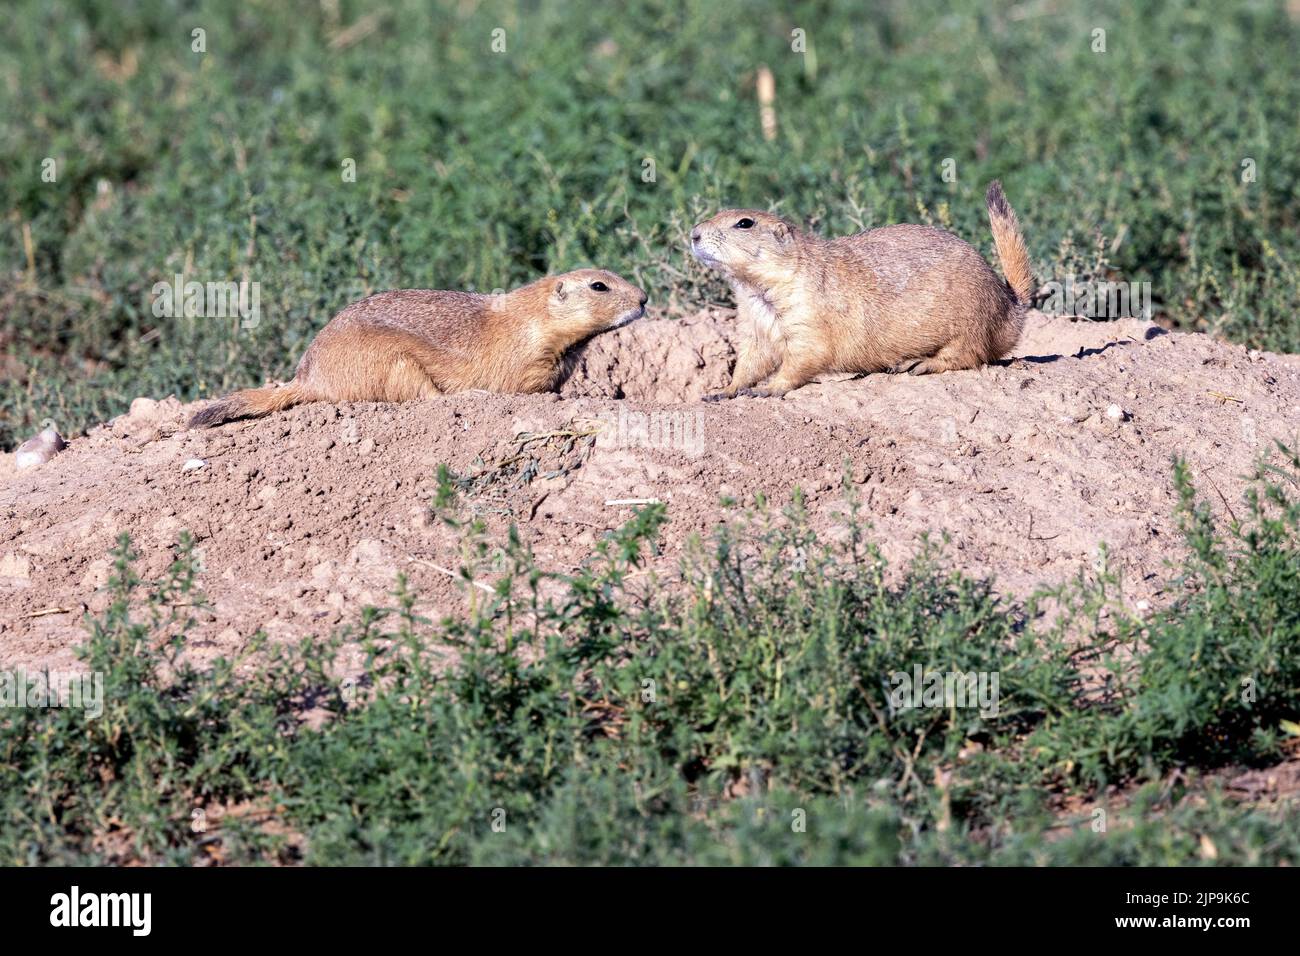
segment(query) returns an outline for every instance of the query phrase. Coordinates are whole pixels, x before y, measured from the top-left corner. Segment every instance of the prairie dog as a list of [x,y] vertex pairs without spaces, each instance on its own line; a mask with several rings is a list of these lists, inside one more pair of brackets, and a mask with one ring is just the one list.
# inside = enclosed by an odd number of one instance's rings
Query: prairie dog
[[745,395],[779,396],[825,373],[891,371],[924,374],[976,367],[1006,355],[1018,341],[1035,283],[1017,218],[996,180],[988,188],[986,199],[995,245],[1007,279],[1002,281],[972,245],[941,229],[909,224],[887,226],[847,237],[827,239],[804,233],[783,218],[757,210],[727,209],[694,227],[690,240],[695,257],[726,275],[735,295],[739,319],[746,333],[729,388],[706,401]]
[[643,316],[647,297],[641,290],[613,272],[585,269],[545,278],[502,295],[426,290],[401,290],[372,295],[343,309],[321,330],[303,354],[292,382],[238,391],[203,408],[190,419],[189,427],[206,427],[239,418],[257,417],[304,402],[403,401],[439,394],[475,389],[499,392],[541,392],[553,387],[560,373],[562,356],[570,347],[595,334],[618,327]]

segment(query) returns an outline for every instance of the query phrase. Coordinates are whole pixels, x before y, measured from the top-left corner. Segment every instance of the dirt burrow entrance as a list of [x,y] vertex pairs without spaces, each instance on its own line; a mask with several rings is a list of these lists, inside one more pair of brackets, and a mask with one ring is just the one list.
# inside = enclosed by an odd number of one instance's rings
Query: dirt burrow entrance
[[575,570],[602,535],[629,519],[637,499],[664,500],[670,517],[656,569],[674,572],[690,535],[707,537],[725,513],[723,498],[749,503],[759,491],[782,504],[796,484],[806,492],[815,527],[830,533],[839,525],[845,462],[878,542],[893,561],[912,555],[922,532],[947,534],[952,563],[974,573],[996,575],[1001,589],[1022,597],[1042,583],[1059,583],[1095,561],[1102,541],[1124,575],[1124,598],[1157,605],[1182,549],[1172,515],[1171,460],[1183,455],[1215,508],[1238,504],[1254,462],[1275,437],[1291,441],[1300,429],[1300,362],[1134,321],[1094,323],[1032,315],[1015,361],[983,369],[925,377],[875,375],[816,382],[783,398],[701,403],[698,397],[725,386],[734,357],[734,316],[723,313],[651,318],[593,340],[570,358],[571,373],[557,394],[511,396],[470,393],[402,405],[304,406],[263,419],[201,432],[183,430],[188,408],[173,400],[137,399],[129,413],[72,441],[68,450],[41,468],[14,473],[11,454],[0,459],[0,667],[71,666],[84,615],[107,606],[108,550],[122,531],[130,533],[145,577],[163,574],[183,528],[197,538],[204,566],[200,582],[212,603],[191,650],[198,659],[238,652],[260,628],[277,640],[327,634],[366,603],[385,603],[399,571],[407,574],[427,615],[459,614],[467,604],[463,588],[440,570],[461,563],[455,535],[429,514],[440,463],[463,477],[463,498],[500,536],[514,520],[544,568]]

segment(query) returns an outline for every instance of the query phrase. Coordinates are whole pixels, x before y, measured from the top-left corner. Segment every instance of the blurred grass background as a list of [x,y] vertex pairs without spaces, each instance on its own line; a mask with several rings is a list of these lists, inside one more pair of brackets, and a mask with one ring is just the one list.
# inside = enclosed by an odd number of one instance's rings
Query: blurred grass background
[[[222,2],[20,0],[9,5],[0,51],[0,376],[0,447],[10,448],[48,417],[68,433],[120,412],[135,395],[196,397],[291,373],[303,346],[340,306],[372,290],[401,286],[494,289],[587,263],[612,268],[645,285],[654,303],[687,310],[723,294],[683,253],[682,229],[718,204],[772,206],[831,234],[907,219],[945,225],[990,252],[981,191],[998,176],[1022,218],[1040,280],[1064,275],[1152,282],[1158,318],[1255,346],[1300,352],[1297,269],[1300,168],[1300,2],[871,2],[469,2]],[[149,289],[180,271],[188,279],[261,283],[261,323],[244,330],[237,319],[153,317]],[[765,63],[776,76],[777,137],[764,140],[754,93],[756,70]],[[54,158],[58,181],[42,182],[44,159]],[[193,30],[205,30],[206,52],[193,52]],[[344,159],[356,161],[356,182],[343,181]],[[792,51],[793,30],[804,30],[806,52]],[[943,160],[955,160],[956,182],[942,179]],[[1254,160],[1255,181],[1243,182],[1243,160]]]

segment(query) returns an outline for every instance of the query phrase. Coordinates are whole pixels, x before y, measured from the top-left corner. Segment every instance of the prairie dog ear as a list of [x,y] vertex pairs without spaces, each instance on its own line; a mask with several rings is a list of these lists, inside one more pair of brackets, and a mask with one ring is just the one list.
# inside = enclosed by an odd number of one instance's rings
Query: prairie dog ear
[[772,231],[775,238],[781,243],[787,243],[791,237],[791,229],[789,225],[783,222],[777,222],[773,227]]
[[563,279],[560,279],[555,282],[553,289],[553,295],[560,300],[567,298],[568,293]]

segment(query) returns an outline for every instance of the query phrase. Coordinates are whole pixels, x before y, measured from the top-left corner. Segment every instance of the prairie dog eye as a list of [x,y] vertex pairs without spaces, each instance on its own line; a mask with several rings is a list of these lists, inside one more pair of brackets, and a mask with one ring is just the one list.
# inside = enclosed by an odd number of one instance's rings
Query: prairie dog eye
[[754,227],[754,220],[747,217],[739,220],[735,223],[733,228],[742,229],[748,229]]
[[600,281],[595,281],[590,284],[591,289],[597,292],[604,292],[608,291],[608,286],[604,283]]

